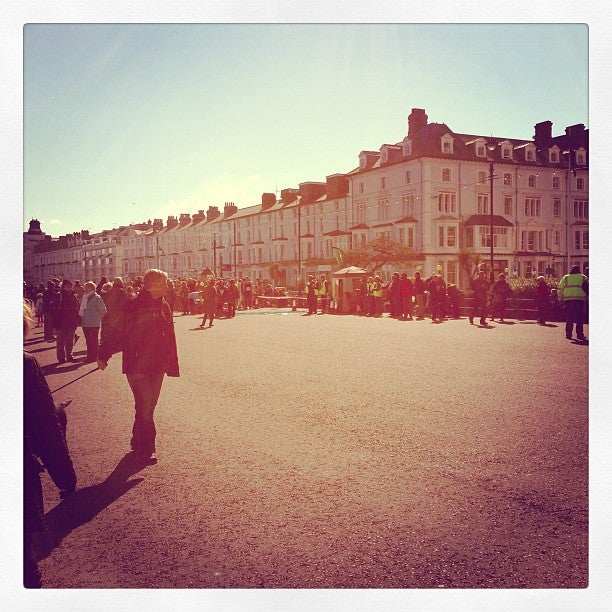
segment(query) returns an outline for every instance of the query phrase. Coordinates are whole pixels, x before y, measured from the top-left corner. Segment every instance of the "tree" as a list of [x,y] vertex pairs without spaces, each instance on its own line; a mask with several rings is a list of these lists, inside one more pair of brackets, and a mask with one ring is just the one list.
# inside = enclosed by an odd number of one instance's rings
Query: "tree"
[[424,259],[419,254],[415,253],[413,249],[394,241],[385,235],[374,240],[349,250],[344,251],[343,256],[343,266],[356,266],[364,268],[370,273],[375,272],[387,264],[403,265],[412,263]]
[[457,258],[460,266],[467,274],[469,279],[473,279],[482,262],[480,255],[467,248],[460,248]]

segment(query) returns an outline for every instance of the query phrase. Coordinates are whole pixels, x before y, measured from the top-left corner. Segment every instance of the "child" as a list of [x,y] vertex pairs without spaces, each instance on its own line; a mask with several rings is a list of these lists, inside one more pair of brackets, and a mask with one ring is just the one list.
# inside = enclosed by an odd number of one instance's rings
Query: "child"
[[43,293],[37,293],[36,296],[35,308],[35,312],[37,319],[37,323],[36,327],[39,327],[43,325]]

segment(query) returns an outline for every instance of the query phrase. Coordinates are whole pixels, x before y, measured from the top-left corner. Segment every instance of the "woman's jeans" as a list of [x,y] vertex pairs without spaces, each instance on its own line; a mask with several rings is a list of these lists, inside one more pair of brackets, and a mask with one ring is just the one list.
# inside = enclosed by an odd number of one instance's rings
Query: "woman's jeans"
[[135,418],[132,431],[132,438],[130,442],[132,449],[147,456],[155,452],[155,442],[156,432],[153,415],[159,397],[164,376],[164,372],[154,372],[150,373],[127,373],[127,379],[134,396],[135,404]]

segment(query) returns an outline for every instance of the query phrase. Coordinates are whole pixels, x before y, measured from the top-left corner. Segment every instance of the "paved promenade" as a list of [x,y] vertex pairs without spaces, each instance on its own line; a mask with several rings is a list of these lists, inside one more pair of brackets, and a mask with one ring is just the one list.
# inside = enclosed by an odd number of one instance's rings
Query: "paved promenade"
[[[201,331],[198,316],[175,316],[181,378],[166,378],[157,410],[158,465],[145,467],[134,462],[128,446],[133,411],[131,394],[117,355],[103,373],[91,365],[55,364],[55,350],[35,328],[27,347],[41,361],[57,402],[70,398],[68,438],[79,480],[78,493],[63,502],[45,474],[44,483],[50,533],[37,543],[46,587],[66,588],[433,588],[585,588],[588,584],[588,346],[566,340],[561,323],[542,327],[529,320],[470,327],[466,318],[439,323],[326,315],[307,316],[286,309],[246,311]],[[84,358],[84,338],[76,345],[75,356]]]

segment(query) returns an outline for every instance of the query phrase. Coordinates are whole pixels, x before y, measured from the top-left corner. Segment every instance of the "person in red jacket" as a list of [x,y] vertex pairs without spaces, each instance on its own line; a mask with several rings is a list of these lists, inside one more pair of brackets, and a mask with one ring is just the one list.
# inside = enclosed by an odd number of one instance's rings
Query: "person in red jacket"
[[[147,464],[157,463],[155,442],[156,438],[156,430],[154,422],[154,411],[161,391],[164,375],[179,377],[179,366],[172,311],[164,298],[167,287],[167,274],[161,270],[150,269],[143,276],[143,290],[132,300],[126,302],[123,308],[117,332],[122,340],[122,371],[126,376],[134,397],[135,415],[130,446]],[[105,369],[113,351],[113,344],[109,345],[103,342],[100,347],[97,364],[101,371]]]

